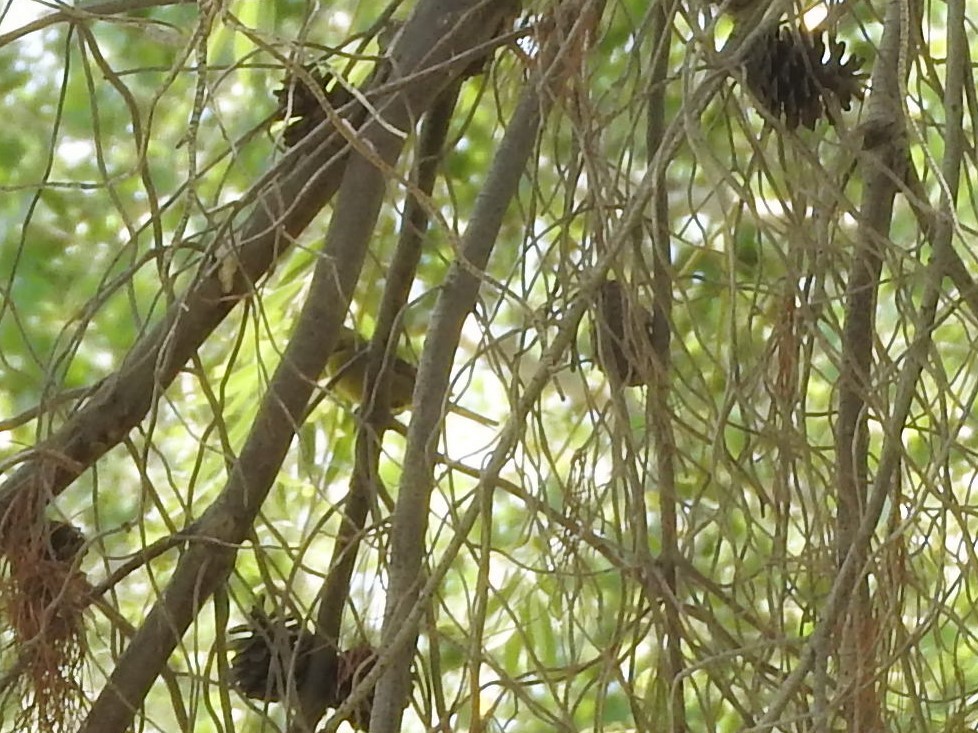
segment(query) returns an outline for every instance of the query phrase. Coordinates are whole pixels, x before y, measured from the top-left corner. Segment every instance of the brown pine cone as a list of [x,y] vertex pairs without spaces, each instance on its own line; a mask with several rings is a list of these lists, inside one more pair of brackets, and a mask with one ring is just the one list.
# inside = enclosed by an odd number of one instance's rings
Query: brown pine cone
[[85,536],[78,528],[71,524],[59,521],[49,521],[48,526],[49,534],[45,554],[50,559],[65,563],[72,563],[83,549],[86,542]]
[[[267,702],[280,702],[288,690],[297,690],[305,684],[311,656],[323,644],[294,617],[283,613],[268,614],[258,605],[251,610],[246,624],[231,629],[231,633],[238,636],[232,639],[231,647],[235,654],[231,661],[231,677],[234,687],[246,697]],[[337,708],[348,698],[357,684],[373,668],[376,652],[371,646],[361,645],[338,653],[336,667],[322,680],[323,701],[327,707]],[[369,725],[373,696],[372,690],[352,711],[347,720],[355,727],[366,732]]]
[[823,116],[831,118],[831,107],[827,102],[828,95],[834,95],[843,110],[850,110],[853,100],[862,97],[865,75],[861,74],[862,59],[854,55],[843,61],[846,45],[824,30],[809,31],[801,27],[794,31],[787,27],[773,30],[757,42],[747,59],[745,71],[746,81],[750,90],[771,115],[783,121],[788,130],[795,130],[800,123],[811,130]]
[[302,627],[299,621],[288,615],[276,614],[270,615],[257,605],[249,614],[248,623],[230,630],[232,634],[244,634],[231,641],[231,647],[235,654],[231,661],[231,675],[234,686],[246,697],[269,702],[276,702],[282,699],[287,689],[297,689],[303,682],[308,665],[309,657],[315,646],[314,636]]

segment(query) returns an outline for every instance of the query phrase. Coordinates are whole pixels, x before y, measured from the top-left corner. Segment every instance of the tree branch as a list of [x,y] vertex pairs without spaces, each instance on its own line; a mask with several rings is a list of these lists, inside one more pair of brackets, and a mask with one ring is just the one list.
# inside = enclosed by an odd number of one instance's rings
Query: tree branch
[[[583,13],[565,26],[570,29],[565,38],[553,37],[543,51],[543,75],[524,94],[507,128],[461,243],[457,259],[453,262],[434,310],[419,369],[398,497],[393,519],[390,549],[390,581],[383,629],[381,670],[374,701],[370,729],[375,733],[396,733],[410,694],[410,668],[415,649],[422,605],[422,564],[435,458],[435,446],[453,361],[463,324],[474,306],[484,270],[496,240],[505,211],[517,191],[523,171],[534,147],[542,116],[550,101],[544,96],[560,87],[558,82],[552,90],[549,84],[561,74],[562,51],[572,47],[589,30]],[[545,365],[531,385],[504,430],[479,489],[480,495],[492,490],[492,479],[506,460],[521,429],[530,405],[550,375]],[[478,501],[470,517],[472,522],[486,502]],[[570,328],[559,346],[565,350],[570,338]],[[456,536],[466,536],[468,530],[464,521]],[[566,13],[579,11],[581,6],[570,4]]]
[[841,686],[856,690],[854,698],[845,705],[847,718],[854,730],[872,730],[881,726],[882,712],[876,690],[871,611],[862,560],[867,547],[857,538],[868,520],[875,526],[875,518],[867,516],[869,439],[867,423],[868,410],[876,407],[871,369],[873,352],[876,298],[882,264],[883,248],[888,239],[895,197],[905,162],[905,121],[901,90],[906,84],[910,29],[901,14],[907,0],[891,0],[887,9],[879,52],[873,71],[871,96],[868,101],[868,119],[864,126],[862,162],[865,180],[859,225],[848,279],[839,384],[838,422],[836,428],[836,472],[838,484],[837,549],[840,564],[844,561],[853,576],[848,587],[836,589],[841,598],[849,598],[854,588],[856,593],[844,634],[838,637],[835,652],[840,656]]
[[[837,550],[840,561],[850,551],[866,505],[869,455],[868,410],[879,406],[871,397],[873,391],[871,371],[877,291],[881,272],[883,248],[888,236],[897,186],[890,171],[898,170],[904,161],[893,153],[898,146],[886,142],[869,150],[861,218],[848,279],[839,387],[839,405],[835,444],[838,487]],[[868,590],[864,578],[860,581],[856,600],[846,630],[848,641],[841,641],[836,650],[844,657],[840,664],[844,682],[859,690],[847,713],[854,730],[873,730],[881,714],[876,698],[875,667],[871,660],[873,643]],[[902,108],[891,108],[885,136],[904,136]],[[884,124],[882,120],[870,117],[870,125]],[[877,65],[888,62],[881,52]],[[901,120],[893,130],[893,120]],[[856,718],[864,720],[862,725],[855,722]]]
[[[412,85],[380,105],[385,119],[370,118],[357,133],[364,147],[373,152],[370,158],[353,154],[344,174],[336,211],[330,225],[322,258],[317,263],[311,289],[292,336],[260,406],[257,417],[224,490],[200,518],[199,533],[213,542],[192,544],[180,560],[169,585],[121,657],[109,681],[93,705],[82,729],[83,733],[120,733],[127,728],[158,673],[205,601],[225,580],[233,564],[237,545],[244,540],[276,476],[309,401],[311,393],[338,336],[383,199],[387,168],[397,159],[406,137],[398,131],[408,130],[433,99],[462,69],[448,65],[437,76],[427,75],[425,84]],[[439,65],[485,37],[487,31],[478,13],[470,13],[467,21],[446,27],[435,19],[444,15],[443,1],[429,0],[407,25],[392,52],[392,74],[405,79],[417,70]]]
[[[212,248],[221,259],[207,258],[194,285],[172,305],[160,323],[134,345],[117,372],[104,379],[89,400],[57,432],[28,452],[23,465],[0,487],[0,514],[5,513],[17,496],[27,491],[31,500],[49,501],[123,438],[140,421],[194,353],[236,304],[253,296],[255,284],[286,251],[336,191],[343,171],[345,139],[325,124],[287,154],[255,187],[249,198],[256,200],[246,220],[237,230],[224,233],[219,245]],[[352,125],[362,121],[365,110],[352,104],[347,111]]]
[[75,6],[70,6],[39,18],[21,27],[0,36],[0,47],[17,40],[25,36],[63,22],[74,23],[91,17],[112,15],[134,11],[148,8],[179,4],[187,4],[197,0],[87,0]]
[[[672,390],[671,372],[672,362],[670,347],[672,322],[673,289],[672,238],[669,226],[667,177],[664,169],[660,174],[652,204],[653,284],[653,319],[652,336],[654,355],[653,381],[647,395],[646,414],[655,443],[656,481],[661,521],[662,575],[672,597],[678,597],[676,565],[680,554],[678,538],[677,497],[675,475],[676,442],[669,400]],[[665,143],[665,114],[669,48],[677,3],[671,3],[669,9],[661,3],[652,11],[652,59],[646,142],[650,163]],[[662,661],[664,684],[669,685],[669,730],[680,732],[686,730],[682,648],[683,632],[679,605],[668,602],[665,607],[665,634],[667,649]],[[647,485],[641,482],[641,525],[647,535],[645,513]],[[651,560],[648,539],[637,551]]]
[[[515,194],[524,168],[535,143],[540,117],[540,103],[536,94],[527,94],[523,99],[509,125],[462,241],[459,258],[453,263],[435,307],[420,364],[413,403],[415,407],[409,429],[402,476],[393,520],[390,555],[390,585],[385,615],[382,649],[393,652],[388,643],[398,636],[417,600],[434,463],[433,447],[441,420],[451,369],[463,322],[473,308],[481,281],[477,274],[485,268],[509,202]],[[401,717],[410,692],[410,663],[414,653],[414,638],[391,657],[388,669],[378,684],[371,722],[371,730],[377,733],[393,733],[399,729]],[[416,620],[406,628],[417,628]]]

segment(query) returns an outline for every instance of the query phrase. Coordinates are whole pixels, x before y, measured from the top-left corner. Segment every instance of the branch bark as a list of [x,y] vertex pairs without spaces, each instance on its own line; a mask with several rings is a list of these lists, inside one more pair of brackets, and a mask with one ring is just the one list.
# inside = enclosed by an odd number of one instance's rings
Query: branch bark
[[459,342],[462,325],[473,308],[481,281],[479,275],[487,264],[508,205],[517,192],[520,178],[534,147],[541,118],[541,100],[535,89],[525,93],[508,127],[464,235],[458,257],[452,265],[432,315],[431,325],[421,358],[413,402],[415,408],[411,420],[397,502],[393,518],[390,557],[390,579],[381,646],[389,660],[376,688],[370,729],[375,733],[394,733],[399,730],[403,711],[410,693],[410,672],[420,615],[412,613],[418,604],[430,494],[432,490],[436,440],[455,351]]
[[[586,13],[601,2],[585,2],[561,7],[555,26],[567,35],[553,34],[541,51],[541,74],[524,93],[502,140],[468,226],[435,307],[420,363],[398,496],[392,524],[390,552],[390,580],[382,635],[380,668],[370,725],[371,733],[396,733],[411,692],[410,670],[425,600],[439,577],[438,572],[425,584],[422,572],[430,497],[433,488],[437,438],[453,361],[464,322],[475,304],[483,273],[495,243],[506,209],[518,190],[520,178],[533,151],[542,119],[560,85],[563,56],[570,49],[581,50],[593,19]],[[554,342],[555,353],[549,354],[507,424],[476,492],[479,497],[459,526],[455,539],[466,536],[474,521],[489,503],[486,497],[522,430],[527,412],[549,377],[548,357],[556,357],[566,348],[585,305],[580,303],[561,337]],[[453,556],[449,555],[439,566],[440,573]]]
[[[879,53],[873,70],[872,91],[868,104],[868,119],[864,126],[862,161],[865,181],[859,226],[848,280],[839,387],[839,407],[836,434],[836,472],[838,484],[837,546],[840,563],[853,550],[859,558],[865,550],[856,544],[856,535],[867,510],[869,441],[867,421],[869,409],[874,409],[872,367],[876,299],[882,264],[883,247],[888,238],[895,197],[905,164],[905,121],[901,90],[905,87],[911,46],[909,24],[903,16],[907,0],[891,0],[887,9]],[[863,575],[857,583],[845,627],[836,638],[842,686],[854,691],[853,699],[844,707],[852,731],[878,730],[882,725],[882,712],[876,684],[875,635],[868,585]]]

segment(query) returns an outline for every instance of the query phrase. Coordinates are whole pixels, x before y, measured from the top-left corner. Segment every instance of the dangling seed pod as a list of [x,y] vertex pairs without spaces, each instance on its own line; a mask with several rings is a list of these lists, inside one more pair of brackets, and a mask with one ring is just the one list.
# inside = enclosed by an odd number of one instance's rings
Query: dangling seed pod
[[598,365],[606,374],[615,375],[625,386],[637,386],[645,383],[651,369],[652,347],[652,315],[646,309],[631,302],[618,281],[609,279],[600,288],[597,301],[596,328],[593,344]]
[[854,99],[862,98],[865,75],[859,73],[863,60],[854,54],[844,61],[846,45],[824,30],[809,31],[803,28],[792,30],[786,26],[773,30],[755,44],[746,62],[745,73],[747,85],[758,100],[772,116],[783,120],[788,130],[795,130],[801,124],[812,130],[820,118],[827,117],[833,122],[828,96],[833,95],[842,109],[848,111]]

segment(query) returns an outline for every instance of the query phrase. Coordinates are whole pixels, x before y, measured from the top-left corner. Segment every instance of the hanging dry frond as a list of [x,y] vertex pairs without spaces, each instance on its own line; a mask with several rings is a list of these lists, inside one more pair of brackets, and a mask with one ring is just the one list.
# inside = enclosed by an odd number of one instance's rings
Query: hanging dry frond
[[58,521],[31,522],[29,514],[18,511],[26,502],[18,502],[13,505],[4,518],[2,551],[5,558],[6,572],[0,594],[4,623],[12,632],[17,659],[11,690],[23,698],[18,725],[25,730],[60,731],[70,728],[80,710],[81,685],[78,678],[82,661],[87,650],[83,612],[89,601],[90,586],[84,574],[78,570],[78,562],[85,543],[85,536],[73,525]]
[[854,54],[844,61],[846,45],[824,30],[809,31],[803,28],[793,29],[783,26],[760,39],[753,47],[747,61],[745,71],[747,85],[760,103],[775,117],[783,120],[788,130],[795,130],[801,124],[812,130],[821,117],[827,117],[834,123],[831,112],[833,108],[828,102],[828,95],[834,96],[842,110],[850,110],[853,100],[862,98],[864,77],[860,72],[863,60]]
[[606,374],[615,375],[625,386],[637,386],[646,383],[651,367],[652,353],[652,315],[648,310],[632,302],[617,280],[608,280],[602,285],[598,295],[595,337],[592,342],[598,365]]

